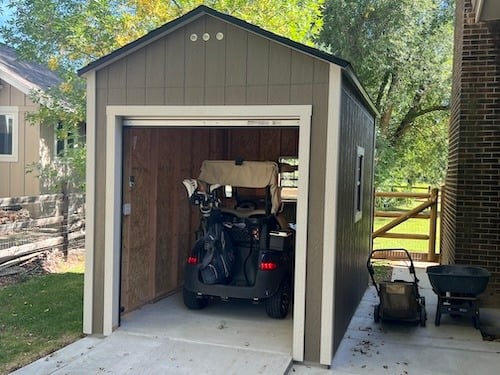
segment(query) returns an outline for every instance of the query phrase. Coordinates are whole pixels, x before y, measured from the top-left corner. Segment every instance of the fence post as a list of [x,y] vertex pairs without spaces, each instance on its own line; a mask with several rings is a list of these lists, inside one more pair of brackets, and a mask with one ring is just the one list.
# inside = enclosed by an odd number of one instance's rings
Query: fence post
[[431,208],[430,212],[429,235],[428,251],[428,255],[427,260],[431,262],[435,260],[436,256],[435,251],[436,239],[437,217],[438,202],[438,198],[439,190],[435,188],[431,190],[431,195],[430,199],[433,203],[430,208]]
[[69,197],[67,189],[66,184],[64,184],[62,190],[62,205],[61,209],[63,218],[61,225],[61,234],[63,238],[62,251],[65,259],[67,259],[68,253],[69,242],[68,238],[69,230]]

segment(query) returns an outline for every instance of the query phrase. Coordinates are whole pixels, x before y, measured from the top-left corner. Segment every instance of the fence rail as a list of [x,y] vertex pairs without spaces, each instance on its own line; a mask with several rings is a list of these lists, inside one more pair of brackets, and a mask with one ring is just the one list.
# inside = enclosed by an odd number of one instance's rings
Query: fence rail
[[61,250],[66,254],[69,248],[82,247],[85,239],[85,217],[84,194],[58,194],[4,198],[0,198],[0,270],[22,262],[36,255],[40,252],[57,248]]
[[[433,189],[426,193],[404,192],[375,192],[375,198],[392,198],[413,199],[424,200],[417,206],[409,210],[397,211],[387,211],[375,210],[375,217],[394,218],[390,222],[384,225],[373,232],[372,237],[374,239],[378,237],[408,240],[428,240],[428,251],[425,258],[420,254],[415,254],[415,258],[419,260],[436,261],[438,257],[436,253],[436,235],[438,211],[438,205],[439,189]],[[410,219],[425,219],[430,221],[429,229],[427,233],[387,233],[392,229]],[[422,212],[426,210],[429,212]]]

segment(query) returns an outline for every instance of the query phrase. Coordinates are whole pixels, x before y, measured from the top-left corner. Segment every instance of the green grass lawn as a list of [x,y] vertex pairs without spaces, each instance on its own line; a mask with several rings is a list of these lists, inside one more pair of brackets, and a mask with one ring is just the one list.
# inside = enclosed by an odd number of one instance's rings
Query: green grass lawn
[[[428,241],[424,240],[418,240],[396,239],[379,237],[374,239],[373,244],[373,249],[392,248],[404,248],[411,252],[427,253],[428,249]],[[427,234],[429,233],[429,220],[421,219],[410,219],[390,230],[389,233]],[[394,218],[374,218],[374,230],[375,230],[390,222]],[[438,217],[436,240],[436,253],[439,253],[439,234],[440,223]]]
[[40,276],[35,276],[26,281],[0,288],[0,373],[6,373],[27,364],[68,344],[82,336],[83,284],[83,263],[69,266],[63,263],[56,273],[47,274]]

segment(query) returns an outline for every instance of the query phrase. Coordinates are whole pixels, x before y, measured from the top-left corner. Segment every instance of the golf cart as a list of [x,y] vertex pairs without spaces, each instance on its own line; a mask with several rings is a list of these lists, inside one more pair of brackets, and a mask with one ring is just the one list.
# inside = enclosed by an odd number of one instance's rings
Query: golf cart
[[278,166],[275,162],[251,161],[206,160],[202,163],[200,176],[196,179],[183,180],[191,203],[199,207],[200,213],[200,225],[196,235],[196,241],[185,267],[183,297],[185,305],[191,309],[203,309],[211,298],[232,299],[246,299],[256,303],[263,302],[268,315],[273,318],[282,319],[288,314],[292,292],[294,239],[295,233],[281,216],[279,212],[281,206],[280,191],[278,184]]

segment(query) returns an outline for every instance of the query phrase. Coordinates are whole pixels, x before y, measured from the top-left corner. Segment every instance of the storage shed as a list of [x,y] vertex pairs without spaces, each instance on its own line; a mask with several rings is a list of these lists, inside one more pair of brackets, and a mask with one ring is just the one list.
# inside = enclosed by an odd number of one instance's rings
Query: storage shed
[[367,286],[366,260],[371,248],[373,169],[376,112],[348,62],[308,46],[300,44],[205,6],[201,6],[83,68],[78,73],[87,79],[87,260],[85,276],[84,333],[109,335],[119,324],[120,314],[178,291],[183,282],[183,265],[193,243],[198,216],[189,204],[181,182],[185,178],[198,176],[201,162],[206,159],[278,160],[282,157],[297,158],[299,166],[298,189],[296,204],[296,236],[293,319],[293,341],[290,345],[294,361],[308,361],[328,365]]

